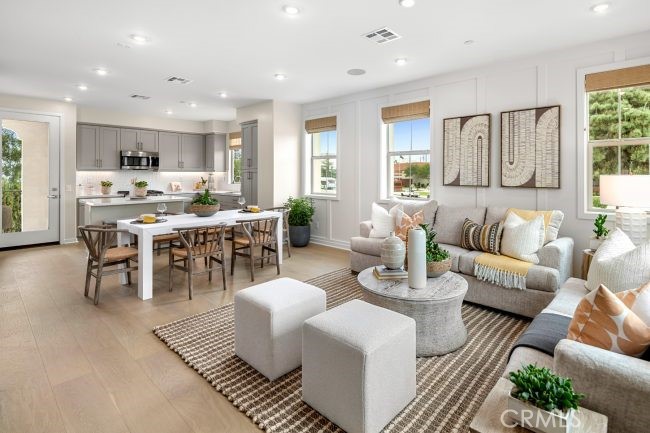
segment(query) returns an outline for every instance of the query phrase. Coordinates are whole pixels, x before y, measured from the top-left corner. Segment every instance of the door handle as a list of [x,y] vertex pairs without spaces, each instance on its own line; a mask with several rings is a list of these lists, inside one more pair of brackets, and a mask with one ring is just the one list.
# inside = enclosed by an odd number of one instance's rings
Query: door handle
[[53,199],[58,198],[58,195],[48,195],[47,198]]
[[249,167],[251,166],[251,158],[248,158],[247,161],[248,168]]

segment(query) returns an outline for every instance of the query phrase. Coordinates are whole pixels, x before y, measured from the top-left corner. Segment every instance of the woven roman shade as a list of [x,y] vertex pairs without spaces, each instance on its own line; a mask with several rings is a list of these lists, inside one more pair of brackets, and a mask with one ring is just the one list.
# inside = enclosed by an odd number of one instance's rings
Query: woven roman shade
[[241,132],[233,132],[229,133],[229,148],[235,150],[241,148],[242,144],[242,141]]
[[327,117],[315,119],[305,121],[305,129],[307,133],[312,134],[322,132],[331,131],[335,131],[337,126],[337,121],[336,116]]
[[585,90],[588,92],[603,90],[608,90],[635,86],[650,85],[650,65],[639,66],[626,68],[589,74],[585,75]]
[[426,118],[430,117],[430,100],[388,107],[383,107],[381,114],[383,122],[387,124],[409,120]]

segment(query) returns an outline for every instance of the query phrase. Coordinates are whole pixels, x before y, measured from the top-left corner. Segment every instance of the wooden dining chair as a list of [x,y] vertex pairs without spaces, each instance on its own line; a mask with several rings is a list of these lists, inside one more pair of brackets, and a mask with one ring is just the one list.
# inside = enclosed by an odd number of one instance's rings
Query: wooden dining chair
[[[226,290],[224,240],[226,223],[217,225],[187,228],[175,228],[182,247],[169,249],[169,292],[173,290],[173,273],[174,269],[182,270],[188,274],[189,300],[193,298],[193,276],[208,273],[209,281],[212,281],[212,272],[220,268],[222,272],[223,289]],[[197,270],[196,259],[204,258],[204,266],[202,270]]]
[[[161,252],[164,247],[163,245],[167,243],[167,248],[172,248],[177,247],[181,249],[182,245],[179,238],[177,233],[171,233],[169,234],[154,235],[152,240],[153,244],[154,251],[156,251],[157,256],[160,256]],[[180,213],[167,212],[165,215],[179,215]]]
[[[277,256],[278,246],[277,230],[278,216],[264,219],[240,220],[236,221],[243,235],[235,235],[232,242],[231,271],[232,276],[234,271],[236,256],[247,257],[250,262],[251,281],[254,281],[254,268],[257,261],[261,261],[261,267],[264,267],[264,261],[273,257],[276,259],[277,274],[280,275],[280,264]],[[255,253],[259,247],[260,255]]]
[[[119,230],[109,225],[89,225],[77,227],[88,251],[88,257],[84,296],[88,296],[91,276],[96,279],[94,298],[94,305],[98,304],[101,285],[102,277],[108,275],[126,272],[127,274],[128,284],[131,284],[131,272],[138,269],[137,266],[131,266],[131,261],[137,262],[138,250],[135,248],[124,246],[113,247],[112,245],[116,244],[118,233],[129,233],[125,230]],[[126,265],[123,268],[117,267],[119,265]]]
[[276,212],[282,212],[283,216],[282,223],[282,230],[283,234],[282,239],[282,245],[286,244],[286,249],[289,257],[291,257],[290,239],[289,230],[289,226],[288,219],[289,221],[290,208],[284,207],[272,207],[265,210]]

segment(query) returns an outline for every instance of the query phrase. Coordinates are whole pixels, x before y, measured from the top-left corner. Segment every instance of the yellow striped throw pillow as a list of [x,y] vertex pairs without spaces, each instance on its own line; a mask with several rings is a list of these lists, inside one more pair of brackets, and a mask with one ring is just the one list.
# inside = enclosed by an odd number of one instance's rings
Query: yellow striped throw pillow
[[499,256],[500,243],[503,227],[501,222],[489,225],[481,225],[467,218],[466,218],[462,227],[461,246],[466,249],[488,252]]

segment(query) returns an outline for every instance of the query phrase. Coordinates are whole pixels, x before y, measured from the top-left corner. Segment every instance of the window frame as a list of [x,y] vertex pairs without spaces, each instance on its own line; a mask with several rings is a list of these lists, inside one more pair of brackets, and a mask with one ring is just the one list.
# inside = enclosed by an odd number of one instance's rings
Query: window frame
[[235,182],[234,177],[234,153],[239,150],[240,154],[240,162],[241,160],[241,148],[235,149],[228,148],[228,183],[231,185],[241,185],[241,167],[240,170],[240,182]]
[[[433,173],[431,169],[432,159],[432,139],[431,141],[432,126],[431,117],[429,117],[429,150],[390,151],[390,134],[389,130],[391,125],[399,122],[389,123],[385,123],[380,119],[382,130],[382,153],[384,153],[383,163],[380,168],[380,172],[383,179],[381,183],[383,186],[380,196],[384,200],[389,200],[394,197],[411,200],[421,200],[423,201],[430,200],[433,194],[432,187],[433,182],[431,181]],[[392,189],[390,171],[392,170],[391,165],[391,158],[394,156],[412,156],[429,155],[429,161],[430,170],[429,181],[429,197],[407,197],[391,194]],[[420,119],[427,119],[425,116]],[[410,121],[419,119],[411,119]]]
[[[303,187],[304,195],[308,197],[330,200],[339,200],[341,187],[340,180],[340,173],[341,169],[340,162],[340,155],[341,151],[340,144],[340,133],[339,122],[340,118],[338,113],[333,113],[329,114],[322,114],[306,117],[302,120],[302,126],[307,121],[327,117],[336,117],[336,122],[337,126],[335,130],[336,134],[336,152],[333,158],[331,155],[319,156],[313,156],[313,150],[312,135],[303,129],[304,140],[303,151],[304,149],[303,168],[303,173],[305,173],[303,180]],[[336,167],[336,191],[333,193],[314,192],[312,189],[313,185],[313,162],[315,159],[328,160],[334,160]]]
[[[616,62],[585,68],[578,69],[576,76],[576,102],[577,122],[576,135],[578,146],[577,159],[578,175],[576,180],[578,197],[576,201],[578,218],[588,220],[594,220],[599,213],[613,214],[616,209],[592,208],[593,200],[593,147],[618,147],[618,166],[620,172],[621,156],[620,147],[628,145],[648,144],[648,139],[626,138],[599,140],[591,141],[589,135],[589,93],[585,88],[585,77],[589,74],[612,70],[645,65],[650,63],[650,56],[631,60]],[[620,118],[620,104],[619,106],[619,120]]]

